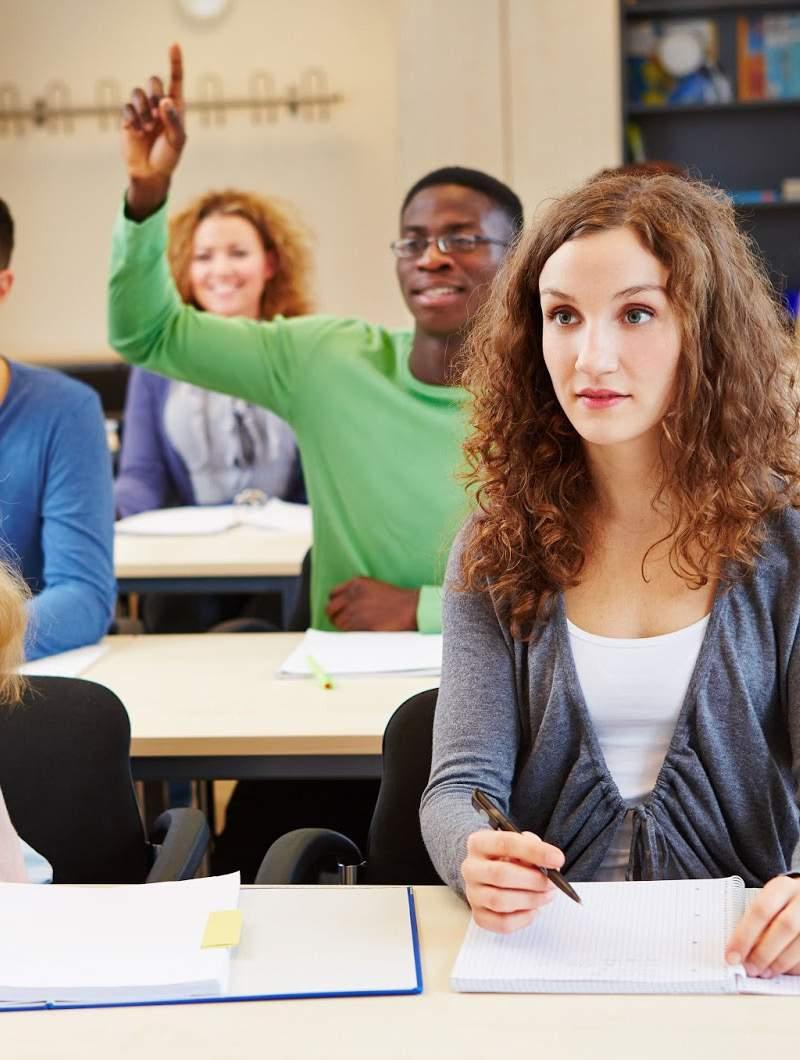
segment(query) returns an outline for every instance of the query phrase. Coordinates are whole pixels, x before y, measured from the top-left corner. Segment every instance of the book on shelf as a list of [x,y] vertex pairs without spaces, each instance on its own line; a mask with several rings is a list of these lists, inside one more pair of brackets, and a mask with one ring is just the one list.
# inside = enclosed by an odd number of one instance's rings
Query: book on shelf
[[626,61],[629,103],[649,106],[723,103],[732,100],[733,91],[730,79],[720,66],[719,51],[719,28],[716,20],[695,18],[683,20],[659,19],[639,21],[629,29],[626,39]]
[[764,189],[735,189],[728,192],[729,196],[734,203],[738,205],[743,205],[767,203],[773,203],[781,201],[781,196],[778,190],[769,188]]
[[800,13],[741,15],[736,18],[738,99],[742,101],[756,101],[790,99],[800,99]]

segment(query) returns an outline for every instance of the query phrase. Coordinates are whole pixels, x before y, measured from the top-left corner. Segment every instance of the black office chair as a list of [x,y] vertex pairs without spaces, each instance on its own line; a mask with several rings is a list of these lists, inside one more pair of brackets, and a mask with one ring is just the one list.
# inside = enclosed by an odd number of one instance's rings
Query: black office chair
[[300,574],[292,608],[286,622],[286,631],[291,632],[304,632],[311,626],[311,610],[310,603],[311,581],[312,548],[308,549],[302,561]]
[[431,863],[422,839],[419,823],[419,802],[430,773],[433,720],[438,690],[432,689],[409,698],[394,712],[385,729],[383,740],[383,772],[379,794],[369,829],[366,858],[349,838],[335,831],[315,828],[296,829],[275,841],[266,853],[256,878],[257,884],[330,882],[335,879],[372,884],[438,884],[442,882]]
[[0,785],[17,832],[52,864],[55,883],[134,883],[193,878],[207,847],[209,834],[204,815],[197,809],[171,809],[159,815],[148,841],[139,813],[130,772],[130,724],[125,708],[116,695],[104,686],[78,678],[32,677],[22,702],[14,707],[0,707]]
[[[311,624],[310,598],[311,560],[311,548],[304,555],[288,615],[283,615],[284,627],[287,632],[304,632]],[[251,633],[278,632],[279,628],[275,623],[256,616],[247,616],[227,620],[212,627],[208,632],[223,633]]]

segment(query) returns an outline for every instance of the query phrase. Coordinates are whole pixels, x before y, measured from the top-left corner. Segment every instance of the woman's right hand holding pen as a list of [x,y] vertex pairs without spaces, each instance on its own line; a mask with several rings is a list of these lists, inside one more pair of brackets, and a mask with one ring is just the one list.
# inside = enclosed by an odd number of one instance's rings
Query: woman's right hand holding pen
[[482,829],[470,834],[467,844],[467,856],[461,866],[466,896],[476,923],[482,928],[501,933],[510,933],[528,925],[540,909],[551,901],[557,892],[555,886],[537,867],[560,869],[564,862],[564,855],[559,849],[529,832],[518,833]]
[[154,76],[148,79],[146,89],[135,86],[123,110],[122,127],[122,152],[129,179],[129,185],[126,197],[126,212],[133,220],[142,220],[154,212],[166,199],[172,173],[178,165],[186,139],[184,120],[185,106],[183,94],[183,68],[181,48],[175,43],[169,50],[170,78],[166,94],[161,78]]

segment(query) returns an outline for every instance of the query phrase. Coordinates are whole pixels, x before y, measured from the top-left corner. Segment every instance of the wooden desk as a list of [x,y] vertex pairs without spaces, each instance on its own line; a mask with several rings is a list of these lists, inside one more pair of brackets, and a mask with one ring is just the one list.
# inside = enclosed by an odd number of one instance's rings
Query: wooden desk
[[337,681],[334,690],[322,690],[313,680],[276,678],[276,671],[298,641],[300,634],[199,634],[106,637],[107,653],[80,676],[111,687],[119,696],[131,717],[133,766],[136,779],[205,778],[379,776],[382,733],[394,709],[409,696],[438,684],[438,678],[368,677]]
[[298,576],[303,558],[311,543],[310,535],[270,532],[246,526],[238,526],[218,535],[146,536],[116,533],[114,544],[114,564],[120,592],[254,592],[285,588],[285,582]]
[[334,1060],[485,1060],[533,1055],[561,1060],[685,1060],[750,1060],[754,1057],[792,1053],[797,1037],[797,999],[745,996],[461,995],[449,992],[448,980],[468,919],[466,907],[446,888],[415,888],[425,989],[421,996],[332,999],[0,1014],[0,1024],[8,1055],[16,1060],[57,1057],[61,1060],[124,1060],[145,1055],[173,1060],[221,1060],[249,1056],[258,1050],[282,1060],[325,1057]]

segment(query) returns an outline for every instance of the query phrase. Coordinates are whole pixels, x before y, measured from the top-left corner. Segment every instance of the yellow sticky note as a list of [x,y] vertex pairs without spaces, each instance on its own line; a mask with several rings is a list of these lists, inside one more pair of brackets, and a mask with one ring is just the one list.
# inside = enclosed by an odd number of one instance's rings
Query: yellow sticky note
[[220,947],[229,947],[238,945],[240,940],[242,924],[242,914],[240,910],[228,910],[216,911],[209,914],[201,945],[201,948]]

